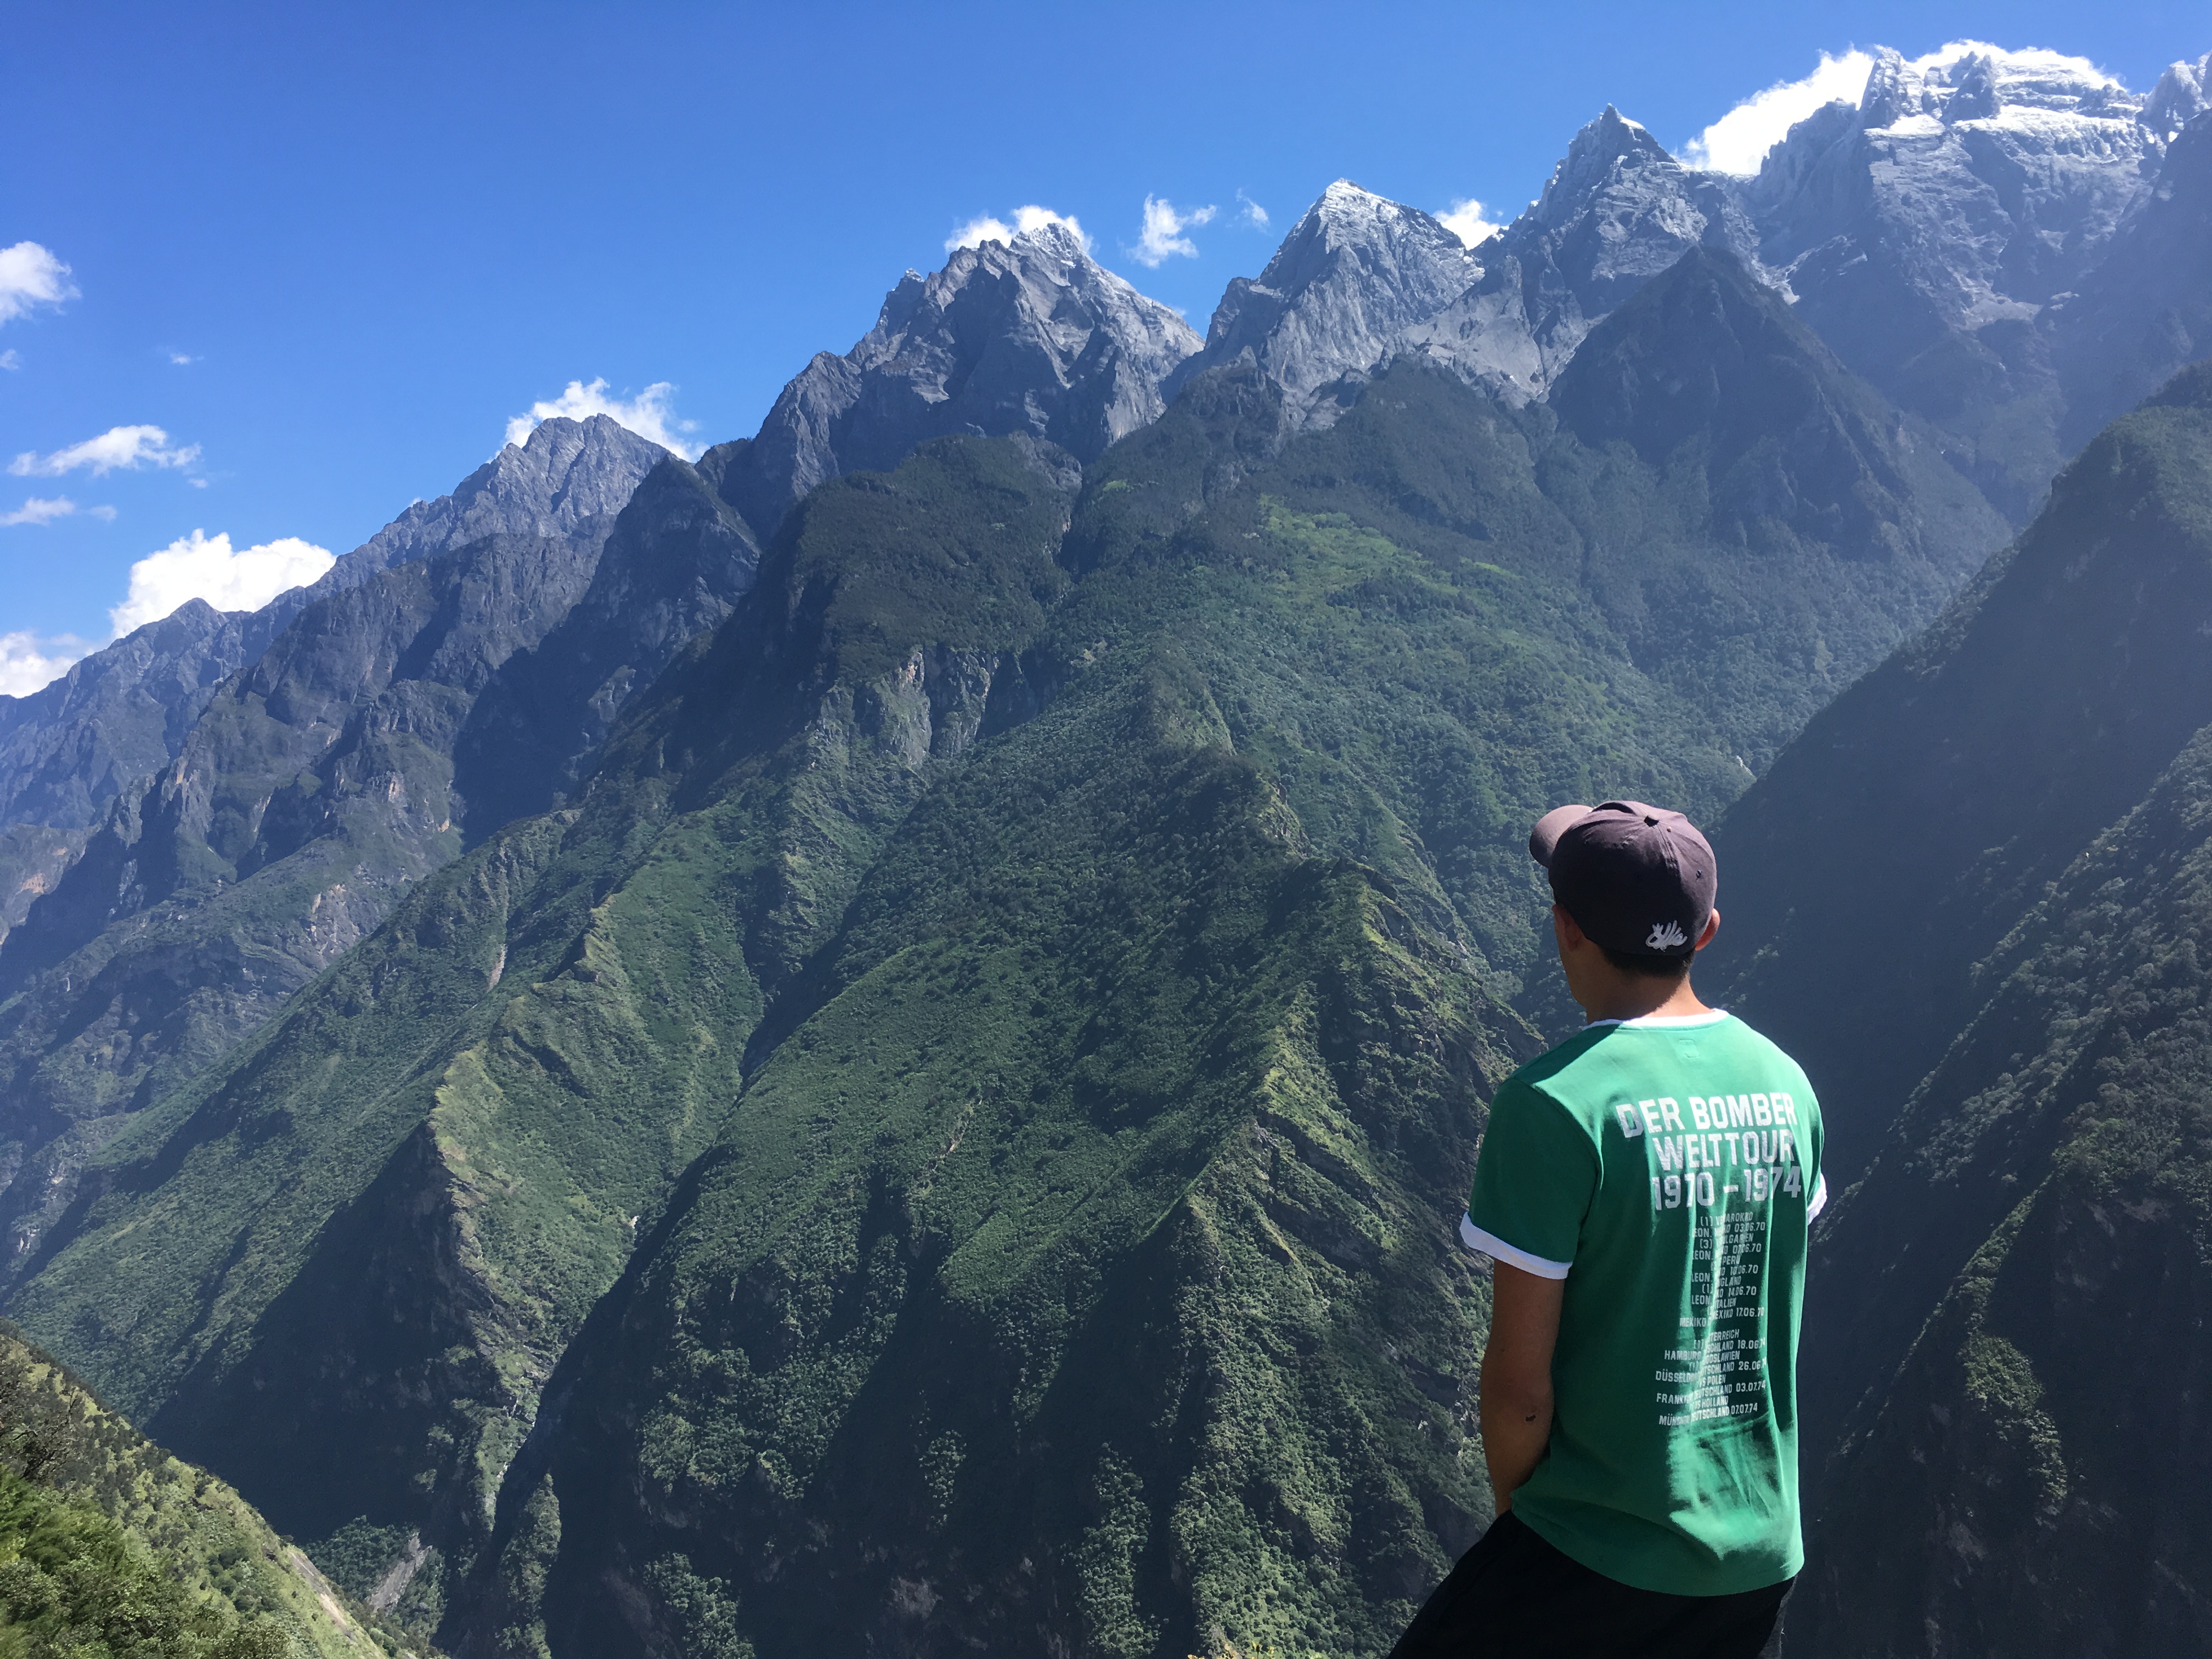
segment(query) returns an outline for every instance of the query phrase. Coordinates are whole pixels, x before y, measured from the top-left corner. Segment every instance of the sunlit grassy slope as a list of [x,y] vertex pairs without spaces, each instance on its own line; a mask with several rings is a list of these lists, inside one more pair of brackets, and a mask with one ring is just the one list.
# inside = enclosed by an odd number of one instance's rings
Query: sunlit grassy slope
[[89,1655],[125,1659],[337,1659],[412,1651],[405,1638],[335,1591],[298,1548],[283,1540],[225,1483],[171,1456],[105,1407],[58,1363],[8,1328],[0,1327],[0,1652],[13,1659],[75,1659]]

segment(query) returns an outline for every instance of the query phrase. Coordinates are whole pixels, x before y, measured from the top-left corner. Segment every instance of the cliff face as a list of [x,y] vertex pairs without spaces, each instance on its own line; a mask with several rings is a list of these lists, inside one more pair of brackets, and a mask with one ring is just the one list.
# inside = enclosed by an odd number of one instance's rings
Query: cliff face
[[1347,398],[1361,379],[1389,358],[1404,331],[1439,311],[1481,275],[1481,266],[1452,233],[1429,215],[1340,180],[1331,185],[1290,231],[1257,279],[1232,279],[1210,321],[1204,353],[1184,364],[1176,383],[1201,369],[1232,364],[1246,355],[1285,392],[1285,413],[1292,426],[1332,419],[1342,403],[1323,394],[1348,374]]
[[262,613],[224,614],[198,599],[81,661],[50,685],[28,696],[0,698],[0,822],[30,823],[58,830],[88,830],[118,794],[174,757],[198,713],[224,680],[265,647],[296,608],[296,596],[289,595]]

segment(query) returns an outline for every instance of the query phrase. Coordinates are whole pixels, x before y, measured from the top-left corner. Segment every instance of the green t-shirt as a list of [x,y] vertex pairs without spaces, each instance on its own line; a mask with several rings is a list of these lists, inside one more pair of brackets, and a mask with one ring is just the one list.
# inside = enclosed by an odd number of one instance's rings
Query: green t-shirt
[[1494,1099],[1462,1233],[1469,1248],[1529,1272],[1566,1281],[1553,1370],[1556,1415],[1546,1454],[1512,1502],[1522,1522],[1564,1553],[1607,1577],[1646,1589],[1703,1596],[1751,1590],[1793,1577],[1801,1568],[1795,1371],[1808,1223],[1823,1201],[1820,1111],[1801,1068],[1741,1021],[1717,1013],[1595,1024],[1512,1075]]

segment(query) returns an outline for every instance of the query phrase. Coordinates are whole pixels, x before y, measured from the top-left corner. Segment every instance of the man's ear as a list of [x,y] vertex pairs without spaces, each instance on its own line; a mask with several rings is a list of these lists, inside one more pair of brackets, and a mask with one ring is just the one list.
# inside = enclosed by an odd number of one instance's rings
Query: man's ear
[[1719,911],[1716,908],[1710,913],[1708,921],[1695,943],[1693,950],[1701,951],[1709,945],[1717,933],[1721,919]]
[[1586,938],[1575,920],[1564,906],[1555,902],[1553,908],[1556,935],[1562,949],[1571,950],[1578,948],[1586,942]]

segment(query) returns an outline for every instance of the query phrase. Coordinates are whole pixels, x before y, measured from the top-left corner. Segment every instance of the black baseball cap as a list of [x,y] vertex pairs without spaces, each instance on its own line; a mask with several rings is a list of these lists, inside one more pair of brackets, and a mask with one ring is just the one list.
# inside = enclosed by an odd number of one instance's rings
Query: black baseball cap
[[1707,840],[1683,814],[1632,801],[1607,801],[1595,808],[1574,804],[1556,808],[1540,819],[1528,838],[1531,854],[1548,872],[1553,894],[1586,935],[1606,948],[1632,954],[1688,958],[1711,915],[1717,891],[1717,862]]

